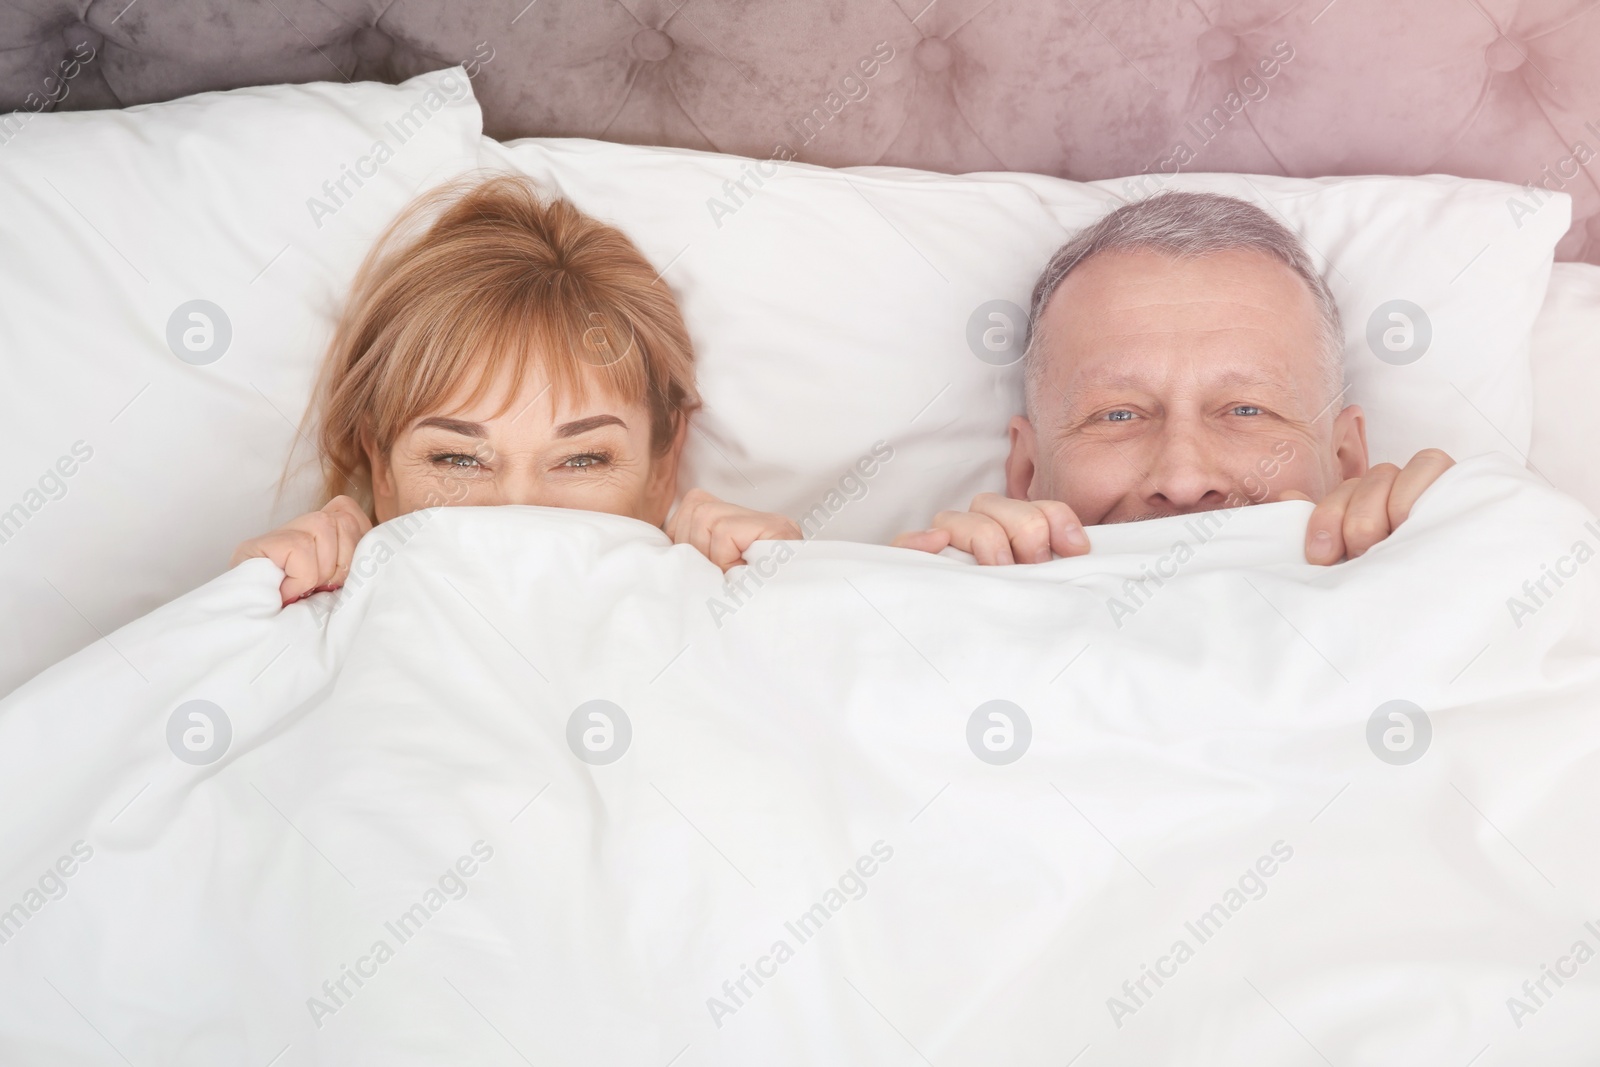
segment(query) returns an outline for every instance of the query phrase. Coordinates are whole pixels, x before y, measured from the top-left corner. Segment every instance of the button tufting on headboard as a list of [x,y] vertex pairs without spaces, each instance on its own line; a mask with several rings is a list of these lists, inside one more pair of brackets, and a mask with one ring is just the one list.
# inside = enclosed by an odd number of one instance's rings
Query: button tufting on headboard
[[358,58],[367,63],[381,63],[392,52],[394,45],[393,39],[375,27],[363,26],[352,35],[352,44]]
[[645,28],[635,33],[631,40],[631,50],[638,59],[648,62],[658,62],[670,56],[675,47],[673,39],[667,34],[657,29]]
[[1220,28],[1213,27],[1200,35],[1197,41],[1197,48],[1202,58],[1208,61],[1219,61],[1231,57],[1237,50],[1237,38],[1232,34]]
[[[774,138],[820,108],[831,118],[800,150],[805,161],[837,166],[883,164],[949,171],[1012,169],[1093,181],[1169,169],[1288,174],[1443,173],[1550,187],[1572,196],[1574,225],[1559,254],[1600,261],[1600,163],[1587,160],[1600,141],[1600,0],[1013,0],[634,0],[390,2],[386,0],[0,0],[0,110],[112,107],[279,81],[399,79],[466,58],[491,137],[580,136],[768,157]],[[65,75],[70,93],[52,91]]]
[[1526,62],[1525,54],[1508,38],[1501,36],[1491,43],[1485,51],[1485,62],[1490,69],[1502,73],[1516,70]]
[[919,67],[930,72],[944,71],[953,63],[953,53],[948,43],[938,38],[925,38],[914,47],[914,59]]
[[92,27],[80,22],[70,24],[63,29],[62,36],[66,50],[80,54],[87,52],[98,52],[103,44],[103,35]]

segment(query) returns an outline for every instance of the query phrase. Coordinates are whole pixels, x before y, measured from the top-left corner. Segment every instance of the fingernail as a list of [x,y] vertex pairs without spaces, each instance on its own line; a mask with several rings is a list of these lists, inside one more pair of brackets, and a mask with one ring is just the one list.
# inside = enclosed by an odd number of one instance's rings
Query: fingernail
[[1311,547],[1312,555],[1319,558],[1330,556],[1333,551],[1333,540],[1331,534],[1327,530],[1316,532],[1312,540]]
[[1065,532],[1065,540],[1074,549],[1083,550],[1089,548],[1089,541],[1086,533],[1082,527],[1072,526]]

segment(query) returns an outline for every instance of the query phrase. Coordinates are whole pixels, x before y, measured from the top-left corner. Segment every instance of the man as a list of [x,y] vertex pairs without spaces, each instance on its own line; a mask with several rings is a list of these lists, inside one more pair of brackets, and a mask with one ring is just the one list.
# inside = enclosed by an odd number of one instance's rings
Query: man
[[1369,467],[1362,410],[1343,403],[1342,328],[1334,299],[1295,235],[1253,204],[1216,194],[1173,192],[1126,205],[1072,239],[1055,254],[1034,289],[1025,362],[1026,414],[1011,420],[1006,495],[980,494],[967,512],[941,512],[928,530],[902,534],[893,544],[933,552],[951,546],[972,553],[983,564],[1040,562],[1090,551],[1084,527],[1289,499],[1314,501],[1304,547],[1308,561],[1324,565],[1359,556],[1404,521],[1417,498],[1454,460],[1434,448],[1418,453],[1403,470],[1387,463]]

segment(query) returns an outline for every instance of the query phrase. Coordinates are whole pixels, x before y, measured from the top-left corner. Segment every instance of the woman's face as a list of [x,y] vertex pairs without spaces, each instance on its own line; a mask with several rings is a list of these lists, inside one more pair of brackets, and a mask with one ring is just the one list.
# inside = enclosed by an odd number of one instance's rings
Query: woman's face
[[478,506],[516,504],[579,509],[629,516],[661,526],[674,497],[676,468],[687,427],[685,421],[671,447],[661,456],[651,452],[651,415],[644,404],[626,402],[592,387],[587,402],[554,404],[549,378],[537,367],[531,368],[508,405],[505,400],[510,384],[505,378],[476,403],[466,404],[467,387],[403,429],[386,457],[368,449],[378,522],[427,507],[450,505]]

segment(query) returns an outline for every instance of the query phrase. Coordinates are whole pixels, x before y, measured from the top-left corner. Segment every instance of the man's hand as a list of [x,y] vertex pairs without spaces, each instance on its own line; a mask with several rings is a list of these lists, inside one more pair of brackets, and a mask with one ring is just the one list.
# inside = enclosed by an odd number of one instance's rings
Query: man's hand
[[[1308,522],[1305,546],[1306,559],[1312,564],[1329,565],[1359,556],[1384,539],[1407,518],[1417,498],[1455,462],[1440,449],[1426,449],[1416,454],[1403,469],[1387,463],[1374,466],[1362,477],[1345,480],[1317,505]],[[1279,499],[1310,499],[1303,494],[1290,490]]]
[[968,512],[945,511],[936,515],[931,529],[905,533],[895,538],[891,545],[934,553],[950,546],[974,555],[978,563],[987,565],[1048,562],[1054,553],[1061,556],[1079,556],[1089,551],[1089,542],[1082,523],[1064,502],[1044,500],[1036,501],[1018,500],[990,492],[975,497]]
[[688,492],[667,525],[666,531],[675,544],[691,544],[724,571],[744,563],[743,552],[757,540],[803,540],[802,532],[794,521],[782,515],[758,512],[725,502],[699,488]]

